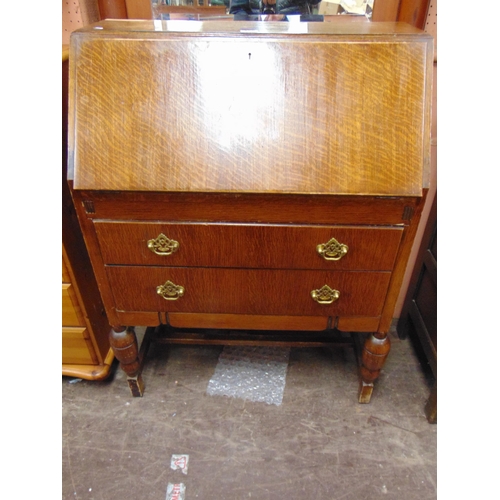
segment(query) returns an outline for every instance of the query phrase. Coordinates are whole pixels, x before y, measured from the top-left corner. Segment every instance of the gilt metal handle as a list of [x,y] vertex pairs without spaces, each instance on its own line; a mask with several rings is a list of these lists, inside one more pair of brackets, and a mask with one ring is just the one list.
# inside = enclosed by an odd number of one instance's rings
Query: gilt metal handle
[[331,238],[327,243],[317,245],[316,249],[319,255],[326,260],[331,260],[335,261],[339,260],[347,254],[349,247],[346,245],[338,242],[335,238]]
[[177,285],[170,281],[167,281],[165,284],[161,285],[156,288],[158,295],[159,295],[166,300],[177,300],[184,295],[185,290],[183,286]]
[[179,243],[176,241],[169,238],[162,233],[154,239],[148,240],[147,247],[154,253],[158,255],[170,255],[175,252],[179,249]]
[[319,304],[326,305],[330,304],[339,299],[340,295],[340,292],[331,288],[326,284],[321,288],[316,290],[312,290],[310,293],[313,300]]

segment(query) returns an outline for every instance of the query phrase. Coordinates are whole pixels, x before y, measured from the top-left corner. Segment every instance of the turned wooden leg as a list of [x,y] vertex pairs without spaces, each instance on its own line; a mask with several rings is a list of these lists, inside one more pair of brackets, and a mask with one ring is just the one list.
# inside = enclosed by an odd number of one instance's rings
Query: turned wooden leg
[[374,381],[379,377],[380,371],[390,350],[390,341],[388,335],[376,333],[370,335],[366,340],[363,346],[360,371],[360,380],[359,403],[369,403],[372,395]]
[[119,360],[121,369],[127,374],[127,380],[133,397],[140,397],[143,395],[144,386],[141,375],[141,364],[139,358],[139,353],[137,340],[135,332],[133,328],[119,327],[112,327],[109,337],[111,346],[116,357]]

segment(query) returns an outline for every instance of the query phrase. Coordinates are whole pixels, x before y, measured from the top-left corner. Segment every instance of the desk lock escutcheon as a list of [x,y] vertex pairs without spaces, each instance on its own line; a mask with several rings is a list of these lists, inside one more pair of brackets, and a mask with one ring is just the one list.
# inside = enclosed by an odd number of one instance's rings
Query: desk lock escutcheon
[[179,248],[179,242],[169,238],[161,232],[155,239],[148,240],[147,245],[148,249],[154,253],[158,255],[165,256],[170,255],[176,252]]
[[347,254],[349,247],[346,245],[337,241],[335,238],[331,238],[327,243],[317,245],[316,249],[318,254],[326,260],[331,260],[335,261],[339,260]]

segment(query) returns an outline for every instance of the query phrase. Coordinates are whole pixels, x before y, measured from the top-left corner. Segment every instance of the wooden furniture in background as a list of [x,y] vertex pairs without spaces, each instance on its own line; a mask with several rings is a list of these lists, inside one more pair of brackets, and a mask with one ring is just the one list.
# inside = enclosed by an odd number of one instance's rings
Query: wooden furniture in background
[[[405,22],[421,29],[424,30],[426,26],[428,12],[432,4],[436,4],[438,0],[397,0],[395,3],[394,0],[388,0],[393,3],[393,4],[397,4],[397,16],[394,20],[401,22]],[[382,6],[382,2],[386,2],[387,0],[375,0],[375,6],[378,2]]]
[[92,380],[102,379],[108,377],[114,356],[110,346],[108,337],[109,325],[78,222],[67,182],[67,129],[68,106],[67,100],[68,86],[68,65],[69,47],[63,47],[62,64],[63,81],[62,86],[63,91],[62,120],[63,124],[62,141],[63,145],[62,192],[62,374]]
[[[97,0],[99,8],[101,19],[124,19],[128,18],[127,5],[126,0]],[[146,7],[147,3],[145,2],[135,2],[141,6]],[[150,6],[150,0],[149,3]]]
[[[390,348],[389,329],[429,183],[430,123],[433,52],[432,37],[404,23],[303,23],[202,22],[193,33],[173,24],[158,30],[153,21],[105,21],[73,33],[71,44],[69,178],[76,209],[112,329],[111,343],[136,397],[143,394],[141,354],[131,325],[168,325],[169,329],[223,329],[265,332],[271,330],[302,331],[302,345],[318,331],[332,337],[338,332],[354,332],[355,337],[366,337],[361,355],[359,402],[367,403]],[[235,332],[227,331],[226,341],[237,341]]]
[[[437,197],[434,197],[430,214],[427,223],[408,291],[397,327],[398,335],[402,338],[410,337],[419,344],[436,380],[437,378]],[[427,418],[430,423],[437,423],[437,381],[434,385],[425,408]]]

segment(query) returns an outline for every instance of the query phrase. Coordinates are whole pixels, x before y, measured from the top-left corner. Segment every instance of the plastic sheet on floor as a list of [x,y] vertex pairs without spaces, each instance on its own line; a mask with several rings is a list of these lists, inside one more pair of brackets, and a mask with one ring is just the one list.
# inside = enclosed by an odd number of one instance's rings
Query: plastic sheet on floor
[[290,348],[267,347],[225,346],[221,353],[213,376],[209,382],[206,393],[211,396],[218,395],[239,398],[255,402],[264,402],[268,404],[281,405],[283,398],[290,352]]

